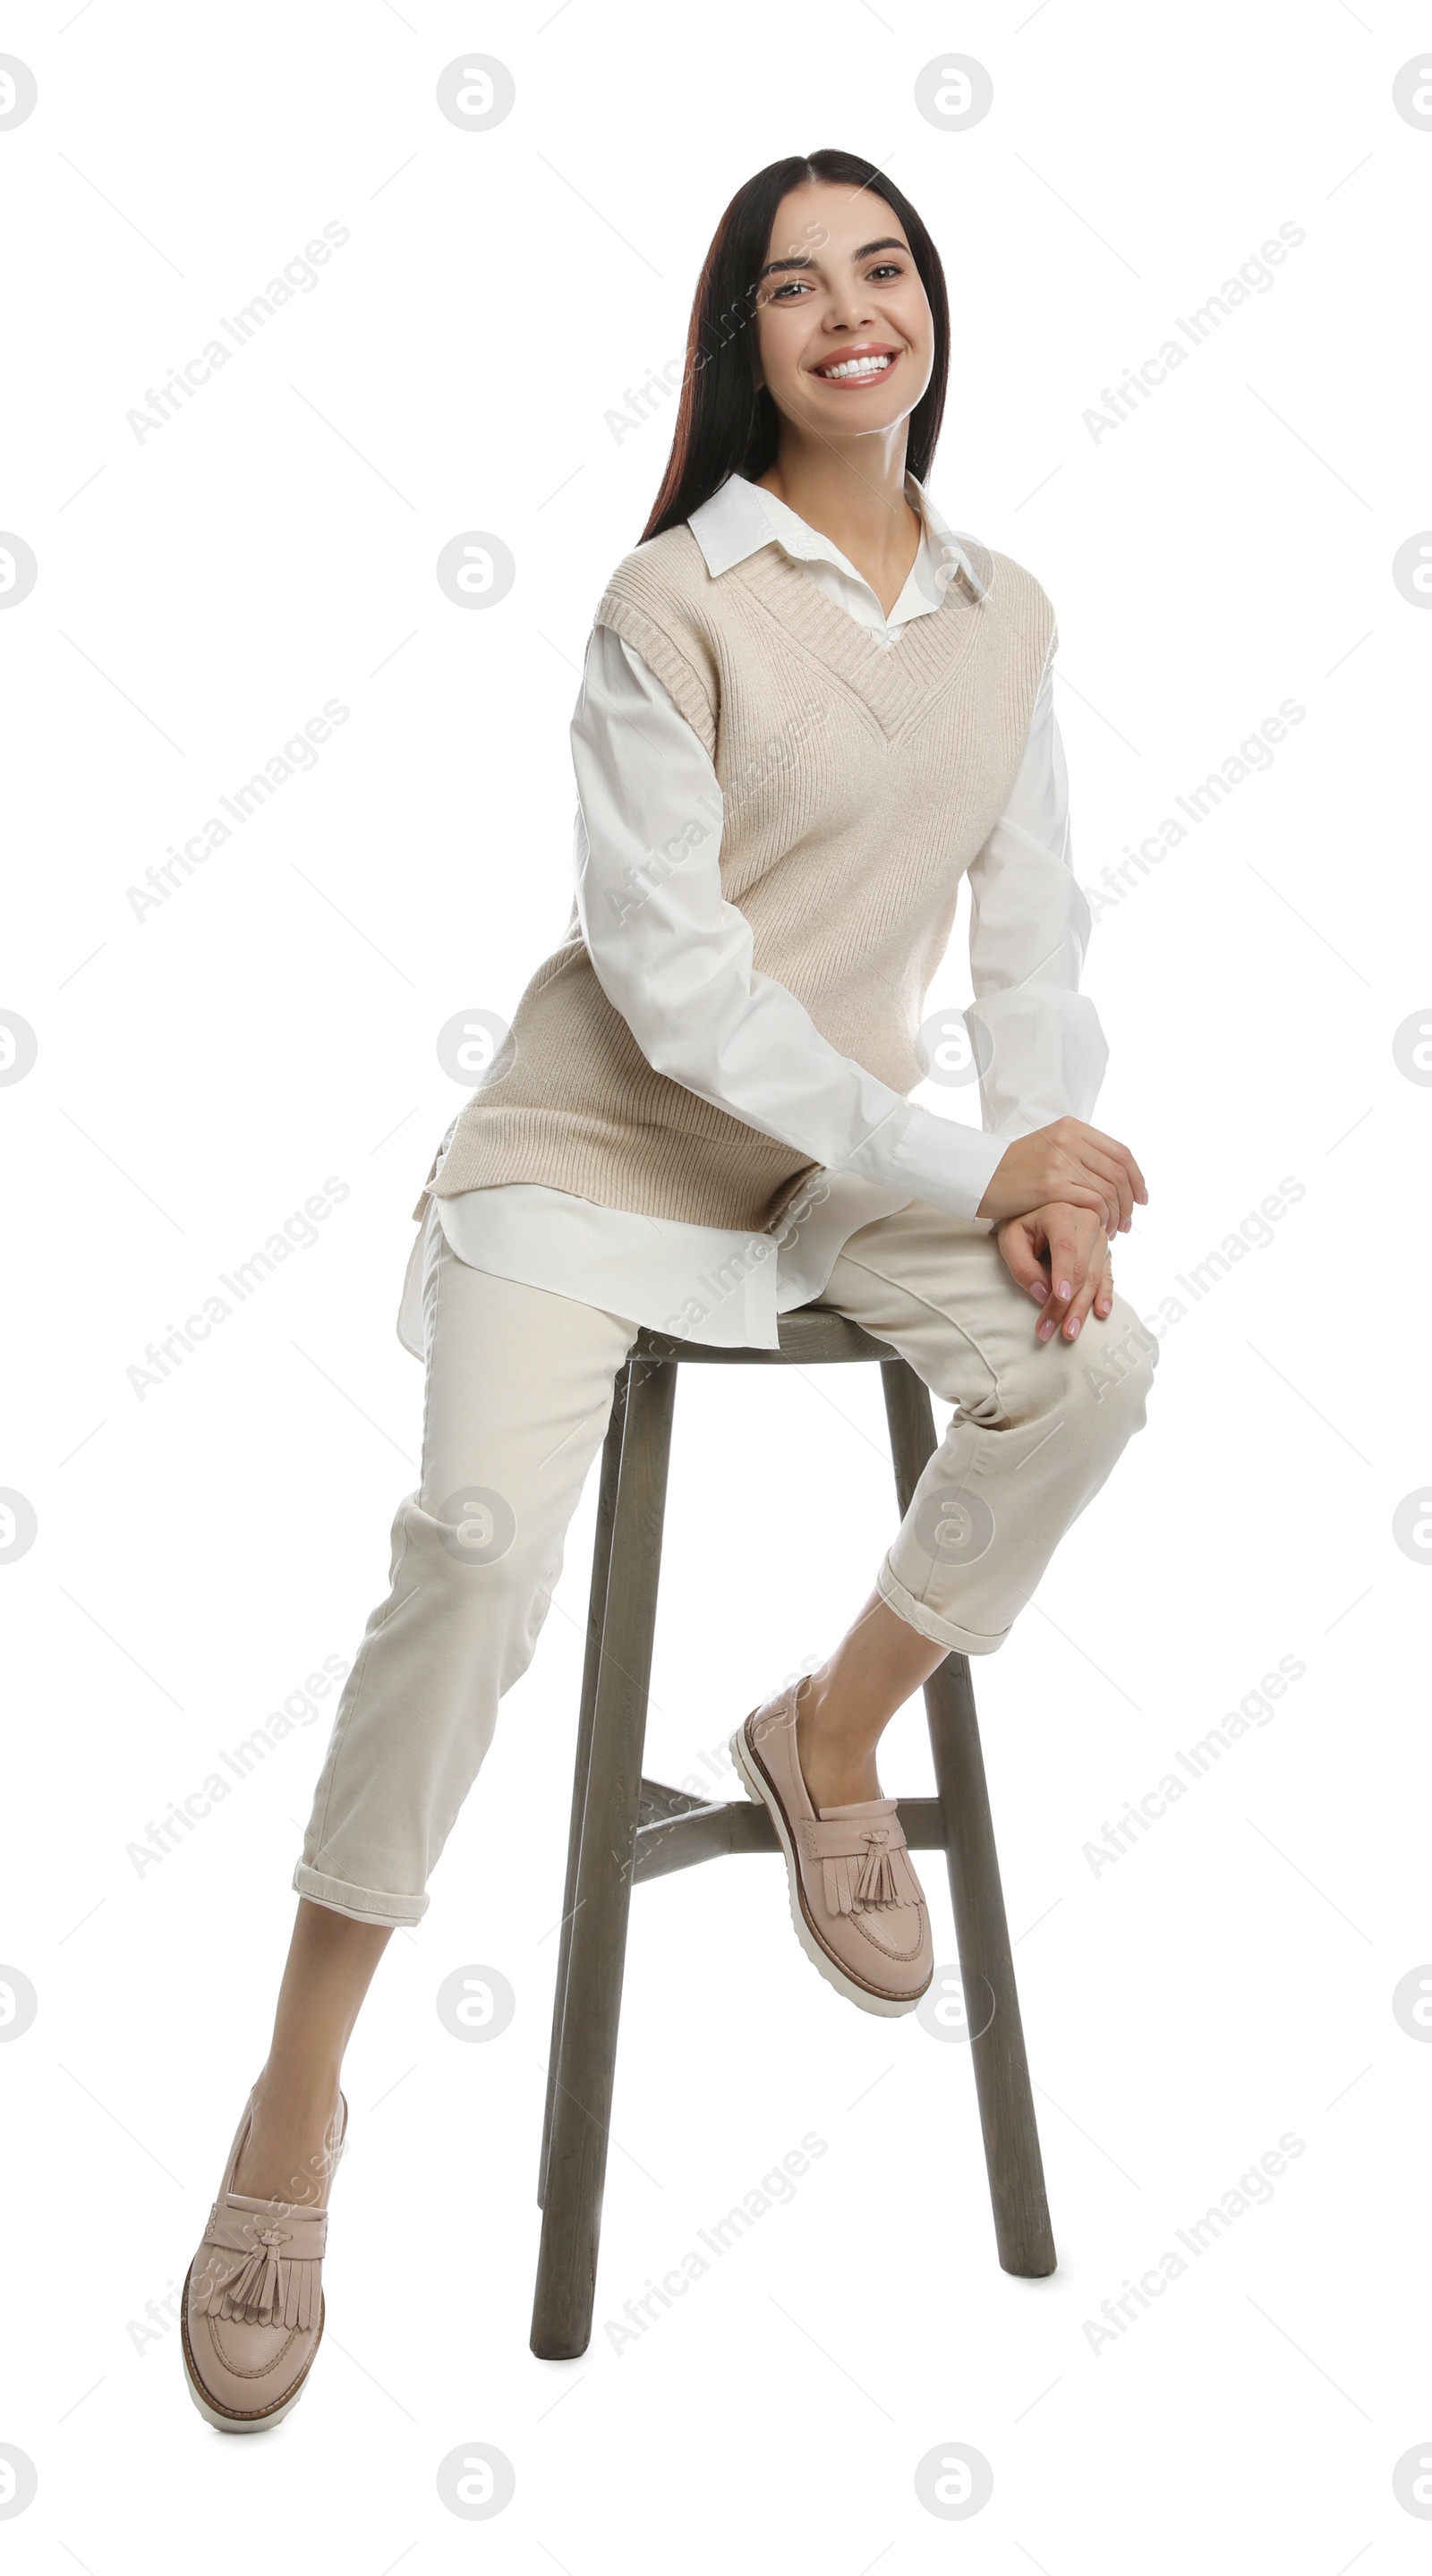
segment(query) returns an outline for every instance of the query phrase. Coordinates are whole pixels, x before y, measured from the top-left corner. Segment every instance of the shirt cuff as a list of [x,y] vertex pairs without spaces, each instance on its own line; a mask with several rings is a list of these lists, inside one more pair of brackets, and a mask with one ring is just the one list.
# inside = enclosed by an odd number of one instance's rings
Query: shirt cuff
[[902,1101],[845,1166],[861,1177],[901,1185],[956,1217],[974,1219],[1010,1141],[935,1115],[913,1103]]

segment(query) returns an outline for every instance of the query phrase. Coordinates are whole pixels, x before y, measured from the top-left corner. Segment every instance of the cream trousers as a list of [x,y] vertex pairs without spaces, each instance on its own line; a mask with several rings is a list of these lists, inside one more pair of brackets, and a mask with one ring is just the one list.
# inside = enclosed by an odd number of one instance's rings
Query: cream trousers
[[[396,1511],[388,1597],[373,1611],[338,1706],[294,1884],[299,1893],[360,1921],[411,1925],[427,1910],[427,1879],[492,1740],[500,1699],[528,1666],[562,1566],[565,1532],[608,1423],[615,1380],[638,1329],[629,1318],[473,1269],[452,1252],[430,1207],[422,1264],[426,1384],[420,1487]],[[971,1655],[995,1651],[1037,1585],[1060,1537],[1102,1485],[1130,1434],[1143,1423],[1157,1344],[1119,1295],[1107,1320],[1090,1316],[1076,1342],[1036,1340],[1034,1301],[1015,1285],[985,1227],[916,1200],[850,1236],[820,1298],[892,1346],[955,1412],[874,1580],[887,1605],[929,1639]]]

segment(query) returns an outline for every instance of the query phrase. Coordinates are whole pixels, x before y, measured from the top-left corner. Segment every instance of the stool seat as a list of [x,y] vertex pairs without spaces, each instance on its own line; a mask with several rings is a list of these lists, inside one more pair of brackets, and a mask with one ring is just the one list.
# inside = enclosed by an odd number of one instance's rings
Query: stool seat
[[[603,1451],[538,2190],[543,2219],[530,2346],[542,2358],[577,2358],[590,2342],[631,1886],[720,1856],[781,1850],[769,1813],[750,1799],[708,1800],[644,1777],[642,1765],[675,1391],[681,1365],[811,1365],[876,1361],[881,1369],[898,1507],[903,1517],[937,1444],[929,1393],[908,1362],[837,1310],[814,1304],[780,1315],[778,1349],[719,1348],[643,1328],[617,1378]],[[909,1847],[945,1851],[999,2259],[1004,2269],[1029,2278],[1052,2273],[1056,2261],[968,1660],[951,1651],[923,1688],[938,1794],[896,1801]]]
[[852,1320],[832,1309],[813,1304],[783,1313],[778,1319],[779,1348],[707,1346],[644,1327],[633,1347],[633,1356],[656,1360],[678,1360],[683,1363],[770,1364],[808,1364],[893,1358],[893,1352]]

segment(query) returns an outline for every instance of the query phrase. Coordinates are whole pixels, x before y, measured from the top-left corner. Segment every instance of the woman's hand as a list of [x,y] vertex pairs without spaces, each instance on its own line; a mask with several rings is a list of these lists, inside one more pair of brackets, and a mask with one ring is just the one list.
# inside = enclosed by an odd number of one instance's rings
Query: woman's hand
[[1133,1202],[1146,1203],[1148,1194],[1140,1169],[1127,1147],[1083,1122],[1069,1115],[1012,1143],[998,1165],[976,1214],[1001,1221],[1057,1205],[1094,1211],[1107,1235],[1130,1230]]
[[996,1230],[996,1243],[1012,1276],[1041,1305],[1036,1337],[1047,1341],[1061,1325],[1065,1339],[1075,1340],[1091,1308],[1102,1319],[1111,1312],[1113,1290],[1110,1245],[1102,1223],[1083,1208],[1056,1202],[1003,1222]]

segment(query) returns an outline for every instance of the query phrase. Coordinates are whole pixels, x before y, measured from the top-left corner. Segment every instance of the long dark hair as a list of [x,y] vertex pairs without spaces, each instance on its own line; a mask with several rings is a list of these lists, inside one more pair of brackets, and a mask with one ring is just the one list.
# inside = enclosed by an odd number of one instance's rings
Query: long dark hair
[[756,281],[766,262],[775,215],[784,196],[816,182],[867,190],[887,204],[903,227],[931,309],[934,326],[934,361],[930,383],[908,423],[907,469],[923,484],[937,443],[946,395],[949,355],[949,311],[943,268],[929,231],[903,193],[863,156],[828,150],[774,161],[742,185],[724,212],[703,266],[692,308],[681,394],[670,456],[642,541],[684,522],[733,472],[755,481],[776,458],[781,418],[767,389],[758,388],[754,320]]

